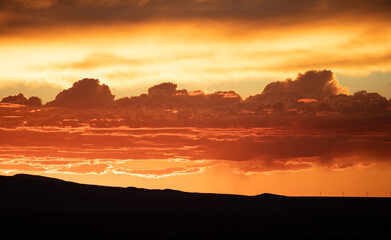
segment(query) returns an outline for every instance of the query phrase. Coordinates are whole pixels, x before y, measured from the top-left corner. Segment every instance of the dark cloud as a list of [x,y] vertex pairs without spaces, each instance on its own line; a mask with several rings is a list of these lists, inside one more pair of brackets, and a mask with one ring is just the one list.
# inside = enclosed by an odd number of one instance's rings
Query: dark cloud
[[260,94],[248,97],[245,101],[245,105],[249,110],[262,111],[266,109],[279,110],[288,109],[300,111],[304,110],[303,107],[318,106],[317,111],[321,111],[324,106],[329,105],[329,98],[340,94],[344,94],[348,92],[348,89],[339,85],[337,80],[332,72],[328,70],[317,71],[312,70],[306,72],[303,74],[299,73],[295,80],[289,79],[282,81],[273,82],[267,85]]
[[58,86],[45,82],[41,82],[38,84],[30,84],[22,82],[20,79],[14,79],[11,81],[3,79],[0,80],[3,83],[9,83],[7,84],[3,84],[0,88],[0,96],[4,97],[15,93],[22,93],[27,96],[40,96],[43,102],[46,102],[54,99],[57,93],[62,90],[62,88]]
[[24,105],[36,107],[40,107],[42,106],[42,102],[40,98],[36,97],[31,97],[28,99],[21,93],[17,94],[19,95],[11,95],[2,99],[1,103],[8,103]]
[[169,83],[164,83],[157,85],[154,86],[148,89],[148,95],[151,96],[173,96],[176,94],[177,84],[175,84],[168,82]]
[[80,109],[85,108],[96,108],[103,107],[114,102],[114,96],[111,92],[108,86],[104,84],[100,84],[99,80],[95,79],[87,79],[87,78],[74,83],[72,87],[59,93],[56,97],[55,100],[47,103],[46,106],[51,107],[63,107]]
[[314,1],[304,0],[291,1],[287,0],[245,0],[241,1],[223,0],[212,0],[208,1],[190,0],[126,0],[104,1],[76,0],[61,1],[57,0],[3,0],[0,4],[0,10],[13,16],[4,20],[1,27],[3,31],[18,28],[56,26],[91,25],[117,23],[130,23],[155,20],[184,20],[189,19],[227,20],[260,22],[265,25],[273,23],[278,24],[284,23],[289,24],[299,23],[305,21],[312,21],[323,20],[338,17],[354,17],[358,20],[376,16],[381,17],[388,17],[391,6],[389,0],[365,0],[359,1],[349,0],[345,1],[333,0],[318,0]]
[[157,108],[163,110],[184,110],[190,108],[197,109],[209,109],[214,107],[229,106],[233,104],[238,103],[242,100],[240,96],[233,91],[219,91],[212,94],[206,94],[202,91],[198,91],[190,92],[185,89],[177,90],[177,85],[169,82],[156,85],[148,89],[148,94],[143,94],[137,97],[125,98],[119,99],[115,102],[121,107],[134,108]]
[[311,70],[313,71],[308,71],[303,74],[299,74],[295,80],[289,79],[282,81],[273,82],[267,85],[262,91],[261,95],[266,98],[272,98],[276,100],[287,97],[295,99],[302,99],[306,98],[311,99],[321,99],[342,93],[347,93],[347,89],[338,85],[338,81],[334,77],[332,72],[328,70],[318,71]]
[[27,103],[27,98],[21,93],[17,94],[19,95],[13,95],[13,96],[11,95],[7,97],[4,97],[1,102],[4,103],[9,103],[25,105],[26,101]]

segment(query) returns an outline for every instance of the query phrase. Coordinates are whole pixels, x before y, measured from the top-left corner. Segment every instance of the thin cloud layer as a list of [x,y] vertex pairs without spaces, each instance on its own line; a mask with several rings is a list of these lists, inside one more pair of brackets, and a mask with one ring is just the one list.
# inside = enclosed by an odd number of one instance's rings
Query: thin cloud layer
[[194,167],[170,167],[172,168],[154,169],[146,169],[132,170],[120,168],[113,170],[116,174],[124,174],[128,175],[135,176],[150,178],[161,178],[173,176],[192,174],[196,174],[202,172],[204,168]]
[[29,0],[13,0],[9,1],[5,1],[4,5],[5,4],[9,4],[12,6],[17,7],[22,8],[26,10],[34,10],[45,9],[49,8],[58,3],[58,1],[56,0],[37,0],[33,1]]
[[[180,175],[197,174],[208,168],[216,167],[221,164],[231,166],[233,172],[244,174],[264,173],[279,171],[298,171],[321,167],[332,170],[342,170],[347,168],[364,167],[379,164],[391,164],[389,157],[391,153],[390,128],[375,132],[330,132],[317,130],[305,131],[301,129],[257,128],[242,129],[183,128],[111,128],[107,129],[91,128],[74,128],[70,131],[65,128],[50,129],[40,128],[17,128],[13,129],[1,129],[0,146],[8,146],[0,148],[0,169],[10,171],[14,170],[35,171],[54,171],[59,173],[92,174],[103,174],[109,172],[151,178]],[[167,161],[166,167],[162,167],[162,163],[146,164],[143,168],[131,166],[128,162],[159,161]]]

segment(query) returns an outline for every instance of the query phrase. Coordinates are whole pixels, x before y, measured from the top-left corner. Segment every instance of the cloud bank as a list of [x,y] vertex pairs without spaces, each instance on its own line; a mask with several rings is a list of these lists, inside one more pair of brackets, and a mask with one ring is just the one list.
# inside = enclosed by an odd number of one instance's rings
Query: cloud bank
[[[179,89],[176,84],[168,82],[150,87],[145,94],[115,100],[108,86],[100,83],[98,79],[84,79],[77,82],[70,88],[59,93],[55,99],[43,106],[27,104],[28,100],[21,94],[3,98],[0,108],[0,170],[5,171],[42,171],[81,174],[100,174],[111,173],[154,178],[201,173],[211,167],[223,164],[231,166],[233,172],[244,175],[259,173],[281,171],[300,171],[319,167],[335,170],[367,167],[376,164],[390,164],[391,146],[391,101],[378,94],[361,91],[348,96],[346,88],[340,86],[330,70],[315,71],[300,73],[295,80],[278,81],[268,84],[259,94],[243,99],[233,91],[219,91],[212,93]],[[127,168],[124,164],[129,161],[155,161],[169,159],[183,161],[160,168],[145,168],[139,169]]]
[[76,0],[63,1],[55,0],[5,0],[0,3],[0,8],[4,14],[1,24],[1,29],[24,28],[40,28],[50,26],[72,26],[121,23],[136,23],[148,21],[157,21],[168,20],[183,21],[195,19],[214,20],[230,20],[252,22],[258,22],[265,25],[274,24],[295,24],[307,21],[320,21],[335,18],[355,17],[359,21],[363,18],[373,17],[388,18],[391,5],[388,0],[366,0],[358,1],[318,0],[314,1],[298,0],[293,2],[289,0],[245,0],[241,1],[221,0],[205,1],[193,0],[126,0],[104,1]]
[[[0,140],[0,170],[55,171],[59,173],[92,174],[101,174],[110,172],[150,178],[154,177],[201,173],[204,169],[226,164],[231,167],[232,171],[243,174],[249,174],[282,171],[295,171],[308,170],[319,167],[334,170],[366,167],[377,164],[391,164],[390,159],[391,149],[389,127],[386,131],[368,132],[346,131],[332,132],[316,130],[269,128],[230,129],[222,128],[75,128],[71,130],[66,128],[33,128],[22,127],[9,129],[2,128]],[[144,162],[153,161],[157,164],[147,164],[142,168],[136,168],[128,162]],[[157,161],[167,161],[165,166]]]
[[[74,83],[72,87],[59,93],[53,101],[49,102],[42,108],[33,111],[27,108],[13,112],[12,108],[3,108],[4,117],[0,124],[5,127],[30,126],[68,126],[117,127],[121,126],[136,127],[178,127],[182,126],[191,127],[279,127],[284,126],[291,127],[296,126],[311,128],[360,128],[371,129],[380,128],[385,125],[389,125],[391,104],[389,100],[377,93],[369,93],[363,90],[348,96],[346,88],[339,85],[332,72],[328,70],[316,71],[312,70],[298,75],[296,79],[291,79],[269,83],[260,93],[244,99],[234,91],[219,91],[212,93],[206,93],[202,91],[189,91],[185,89],[178,89],[177,84],[168,82],[156,85],[148,89],[148,93],[135,96],[116,99],[107,85],[101,83],[96,79],[84,79]],[[13,103],[40,107],[40,99],[34,96],[28,100],[21,94],[3,98],[2,103]],[[12,122],[5,117],[14,116]]]

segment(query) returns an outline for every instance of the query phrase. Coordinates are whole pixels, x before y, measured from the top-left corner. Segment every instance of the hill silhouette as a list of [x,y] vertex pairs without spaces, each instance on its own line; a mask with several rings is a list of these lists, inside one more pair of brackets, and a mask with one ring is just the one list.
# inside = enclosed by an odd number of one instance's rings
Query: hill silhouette
[[268,194],[254,196],[190,193],[172,190],[150,190],[131,187],[125,188],[79,184],[45,177],[20,174],[13,176],[0,176],[0,210],[1,214],[0,239],[287,239],[331,239],[388,239],[391,235],[390,225],[391,221],[391,199],[387,198],[290,197]]

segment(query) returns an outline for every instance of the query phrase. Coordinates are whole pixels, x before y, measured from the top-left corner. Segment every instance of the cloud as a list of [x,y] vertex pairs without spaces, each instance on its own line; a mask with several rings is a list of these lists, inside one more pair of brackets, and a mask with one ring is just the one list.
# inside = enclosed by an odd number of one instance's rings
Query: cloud
[[249,161],[242,164],[238,167],[234,167],[233,173],[240,174],[249,175],[262,173],[285,172],[290,172],[308,170],[317,166],[314,163],[307,160],[301,160],[299,161]]
[[103,174],[107,172],[108,164],[92,163],[88,163],[82,164],[76,164],[58,168],[53,171],[56,172],[63,173],[80,174],[96,174],[98,175]]
[[199,173],[203,171],[203,168],[195,167],[170,167],[172,168],[154,169],[146,169],[132,170],[120,168],[118,169],[114,169],[113,172],[117,174],[123,174],[142,177],[149,178],[160,178],[174,176],[180,175],[195,174]]
[[45,102],[52,100],[56,96],[56,92],[63,90],[61,87],[44,82],[40,82],[32,83],[34,82],[23,83],[21,79],[8,81],[4,79],[0,79],[0,96],[8,96],[17,93],[22,93],[26,96],[38,96]]
[[57,0],[9,0],[4,1],[10,3],[15,3],[16,6],[26,8],[24,9],[31,10],[47,9],[49,8],[56,4],[57,4]]
[[[0,146],[8,146],[0,149],[0,157],[20,156],[24,159],[51,157],[62,159],[97,159],[111,161],[182,159],[188,161],[214,161],[251,162],[255,165],[241,165],[234,170],[245,175],[257,172],[296,171],[318,167],[330,169],[342,169],[389,162],[391,140],[389,134],[391,127],[391,101],[377,93],[360,91],[350,95],[340,93],[346,90],[339,85],[331,71],[322,71],[309,71],[299,75],[295,80],[278,81],[267,85],[260,94],[243,99],[233,91],[219,91],[211,93],[178,89],[178,85],[170,82],[155,85],[148,89],[148,93],[119,99],[115,101],[108,86],[100,84],[97,79],[84,79],[75,83],[72,88],[62,91],[55,100],[40,108],[13,107],[0,107]],[[118,166],[114,168],[123,174],[158,177],[162,175],[179,174],[193,174],[202,168],[178,166],[164,168],[160,171],[148,168],[136,170]],[[66,166],[60,171],[88,172],[89,166],[71,168]],[[22,95],[8,97],[8,102],[16,103],[27,99]],[[103,173],[109,166],[100,165],[92,172]]]
[[267,85],[262,91],[262,95],[276,96],[278,98],[279,95],[286,95],[295,98],[302,99],[306,98],[313,99],[321,99],[332,96],[332,95],[345,94],[349,91],[347,88],[339,86],[337,81],[334,76],[332,72],[328,70],[318,71],[311,70],[306,72],[303,74],[299,74],[295,80],[289,79],[282,81],[273,82]]
[[8,103],[24,105],[36,107],[40,107],[42,106],[42,102],[40,98],[36,97],[31,97],[28,99],[21,93],[17,94],[19,95],[11,95],[2,99],[1,103]]
[[[282,69],[293,71],[297,71],[303,69],[325,68],[338,69],[343,69],[344,72],[355,71],[359,69],[362,71],[367,69],[369,72],[373,71],[373,66],[381,66],[387,69],[391,62],[391,51],[387,48],[382,48],[382,50],[378,52],[371,52],[365,53],[358,52],[351,54],[340,51],[340,54],[330,53],[324,52],[320,54],[315,52],[309,52],[300,55],[292,54],[286,55],[278,65],[269,65],[265,66],[265,69],[274,71]],[[366,44],[375,45],[382,41],[378,39],[372,40],[370,36],[366,36],[363,36],[361,41],[366,41],[366,43],[362,42],[360,44],[354,43],[354,41],[346,43],[346,45],[337,46],[342,50],[344,49],[355,48],[351,46],[355,44],[360,45],[363,49]],[[383,38],[388,38],[388,33],[387,35]],[[375,35],[382,35],[380,33]]]
[[157,85],[154,86],[148,89],[148,95],[153,96],[172,96],[176,94],[177,84],[175,84],[168,82],[169,83],[164,83]]
[[56,97],[55,100],[47,103],[46,106],[51,107],[57,107],[80,108],[95,108],[102,107],[109,104],[113,103],[114,97],[111,92],[108,86],[104,84],[102,86],[98,79],[90,79],[86,78],[74,83],[72,87],[59,93]]
[[[295,126],[326,129],[333,128],[355,128],[360,126],[366,128],[378,128],[387,123],[391,114],[391,102],[377,93],[369,93],[365,91],[358,92],[352,95],[342,94],[348,90],[339,85],[332,72],[328,70],[321,71],[309,71],[299,75],[295,80],[276,81],[267,85],[260,94],[243,99],[235,91],[218,91],[214,93],[206,93],[202,91],[189,91],[185,89],[178,89],[177,84],[168,82],[156,85],[148,89],[148,94],[123,98],[115,100],[108,86],[100,83],[95,79],[84,79],[75,83],[73,87],[59,93],[54,101],[47,103],[45,107],[64,107],[57,109],[44,108],[32,113],[27,110],[22,110],[16,113],[11,109],[3,109],[4,116],[19,116],[17,120],[0,122],[4,126],[64,126],[79,127],[83,126],[102,127],[117,127],[121,126],[142,127],[165,127],[169,126],[208,127],[289,127]],[[82,114],[75,110],[84,109]]]
[[[231,166],[234,172],[244,174],[281,171],[298,171],[319,167],[334,170],[341,170],[347,168],[360,167],[383,163],[391,164],[389,157],[391,153],[390,137],[384,129],[370,132],[356,130],[352,132],[340,130],[331,132],[320,129],[311,130],[292,128],[288,129],[274,128],[249,128],[245,129],[237,128],[230,129],[222,128],[110,128],[103,129],[97,128],[71,128],[74,132],[64,128],[45,129],[33,128],[13,128],[0,130],[0,146],[8,146],[0,148],[0,160],[7,170],[18,169],[21,165],[25,171],[30,164],[32,171],[43,171],[76,173],[101,174],[112,171],[118,174],[125,174],[144,177],[159,177],[199,173],[207,167],[212,167],[221,164]],[[147,161],[168,160],[166,167],[151,168],[150,164],[142,168],[134,168],[126,162],[131,161],[141,163]],[[175,159],[183,161],[174,162]],[[204,164],[199,164],[200,159]]]
[[47,169],[40,166],[35,166],[27,163],[15,164],[1,164],[0,162],[0,172],[4,173],[17,172],[45,172]]
[[194,0],[153,0],[149,1],[131,0],[102,1],[81,0],[70,0],[66,1],[44,0],[35,1],[31,0],[4,0],[0,6],[3,11],[13,13],[15,19],[3,23],[2,27],[11,30],[15,28],[26,28],[30,27],[37,28],[51,26],[72,26],[120,23],[136,23],[154,20],[170,20],[183,21],[195,19],[216,20],[229,20],[253,22],[258,22],[264,25],[277,24],[297,24],[303,22],[319,21],[336,18],[354,18],[359,21],[370,17],[379,17],[388,18],[388,14],[391,8],[391,4],[386,0],[364,0],[359,2],[351,0],[342,2],[337,0],[318,0],[314,1],[298,0],[293,2],[289,0],[268,0],[264,1],[254,0],[233,1],[229,0],[204,1]]
[[[261,93],[245,99],[245,105],[248,110],[260,112],[275,111],[280,112],[283,110],[292,112],[290,113],[307,112],[324,112],[326,110],[330,112],[339,112],[337,108],[331,109],[330,106],[330,99],[336,99],[335,96],[342,95],[347,96],[348,88],[339,85],[338,81],[334,75],[330,70],[322,70],[320,71],[312,70],[304,73],[299,73],[295,80],[289,79],[282,81],[277,81],[267,84]],[[339,100],[344,101],[340,96]],[[308,111],[310,107],[312,111]]]
[[157,108],[163,111],[167,110],[176,112],[177,108],[187,112],[180,112],[179,115],[185,115],[194,108],[197,109],[208,109],[214,107],[228,106],[239,102],[242,100],[240,96],[233,91],[220,91],[206,95],[203,91],[194,91],[192,92],[185,89],[177,90],[177,84],[168,82],[166,83],[158,84],[148,89],[148,94],[143,94],[139,96],[127,97],[116,100],[118,106],[130,108],[139,108],[143,107],[150,108]]
[[116,65],[135,65],[140,63],[141,61],[136,59],[126,58],[118,55],[105,53],[96,53],[86,56],[83,60],[69,63],[61,64],[55,64],[49,67],[52,67],[50,68],[63,69],[75,69],[88,70],[98,68],[108,67]]

